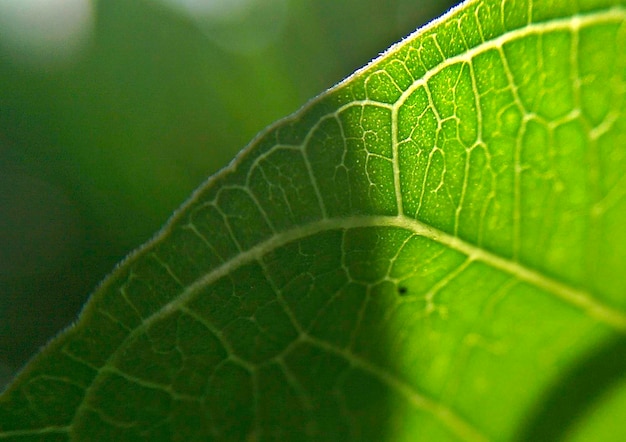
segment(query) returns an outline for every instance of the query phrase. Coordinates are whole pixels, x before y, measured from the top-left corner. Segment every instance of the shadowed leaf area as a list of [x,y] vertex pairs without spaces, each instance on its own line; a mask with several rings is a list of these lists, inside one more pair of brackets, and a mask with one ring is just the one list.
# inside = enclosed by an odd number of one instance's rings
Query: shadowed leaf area
[[626,230],[622,227],[626,214],[626,9],[622,1],[492,1],[467,2],[393,47],[367,67],[261,134],[226,168],[201,187],[153,240],[124,261],[93,294],[77,323],[49,344],[21,373],[0,399],[0,441],[272,440],[472,441],[503,440],[623,440],[626,397],[624,334],[626,330]]

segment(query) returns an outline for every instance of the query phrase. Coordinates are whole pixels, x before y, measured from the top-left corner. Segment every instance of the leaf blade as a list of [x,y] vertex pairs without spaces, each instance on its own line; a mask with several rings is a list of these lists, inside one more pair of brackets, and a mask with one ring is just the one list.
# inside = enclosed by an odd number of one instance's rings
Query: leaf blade
[[[622,56],[614,66],[594,62],[579,66],[578,50],[604,32],[613,48],[624,39],[624,6],[604,6],[582,13],[532,8],[530,3],[470,2],[410,38],[296,114],[267,130],[226,169],[203,186],[154,241],[130,258],[111,275],[86,307],[79,323],[55,341],[4,395],[0,413],[0,438],[48,433],[100,439],[170,438],[186,433],[226,439],[319,437],[408,439],[426,427],[430,438],[476,440],[513,435],[532,401],[567,364],[584,354],[593,343],[626,330],[626,314],[619,279],[588,277],[586,236],[615,234],[616,226],[590,228],[573,214],[591,214],[595,203],[617,220],[624,213],[621,180],[591,198],[579,181],[586,164],[599,167],[585,156],[598,141],[624,140]],[[583,69],[608,79],[604,88],[595,77],[590,102],[612,90],[619,98],[589,124],[583,106]],[[605,257],[596,251],[592,269],[617,276],[625,251],[623,240]],[[83,373],[76,383],[63,375],[63,370]],[[618,176],[623,163],[604,167]],[[533,318],[533,306],[550,321]],[[571,167],[571,156],[581,159],[582,167]],[[50,412],[61,404],[69,407],[65,413]],[[560,336],[556,343],[543,343],[551,335]],[[550,373],[530,375],[539,366]],[[585,177],[596,189],[598,177]]]

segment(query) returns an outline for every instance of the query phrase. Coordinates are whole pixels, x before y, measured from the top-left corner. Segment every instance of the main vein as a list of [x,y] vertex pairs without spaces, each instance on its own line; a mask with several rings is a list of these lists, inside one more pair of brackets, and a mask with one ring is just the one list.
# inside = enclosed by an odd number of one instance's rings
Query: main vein
[[[145,320],[129,334],[125,341],[110,357],[105,365],[112,364],[127,345],[147,330],[152,324],[178,309],[182,308],[207,286],[212,284],[244,265],[261,259],[268,253],[288,244],[322,232],[332,230],[374,227],[379,228],[397,228],[406,229],[416,235],[430,239],[468,256],[470,260],[483,262],[497,269],[510,274],[518,279],[541,289],[581,309],[591,317],[612,327],[621,332],[626,334],[626,315],[601,303],[586,292],[549,277],[520,263],[503,258],[426,224],[404,216],[355,216],[315,221],[274,235],[209,272],[184,289],[182,293]],[[398,380],[382,366],[368,371],[391,388],[406,396],[409,390],[412,403],[428,412],[458,434],[459,428],[470,429],[471,425],[464,423],[462,418],[453,414],[451,410],[437,404],[411,386]],[[90,386],[85,396],[97,383],[97,378]],[[82,404],[78,408],[75,418],[81,414]],[[480,434],[475,430],[471,430],[471,434]]]

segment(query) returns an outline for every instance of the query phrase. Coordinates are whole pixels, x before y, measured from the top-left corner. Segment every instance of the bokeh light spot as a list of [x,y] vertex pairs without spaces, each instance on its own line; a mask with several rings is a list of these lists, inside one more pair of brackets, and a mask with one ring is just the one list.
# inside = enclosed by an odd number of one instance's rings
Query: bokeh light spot
[[286,0],[159,0],[163,3],[191,19],[210,40],[223,49],[232,52],[246,54],[260,52],[278,40],[284,29],[287,17],[288,5]]
[[47,68],[66,64],[77,58],[86,46],[94,26],[94,8],[91,0],[1,0],[0,5],[0,46],[17,62]]

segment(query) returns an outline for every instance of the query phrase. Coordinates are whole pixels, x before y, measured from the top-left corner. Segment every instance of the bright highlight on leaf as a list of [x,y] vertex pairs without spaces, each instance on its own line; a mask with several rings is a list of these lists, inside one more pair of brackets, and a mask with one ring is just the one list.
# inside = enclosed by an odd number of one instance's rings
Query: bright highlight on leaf
[[23,371],[0,399],[0,441],[68,440],[111,441],[160,440],[431,440],[621,440],[625,436],[626,373],[626,228],[626,6],[613,1],[484,1],[467,2],[394,47],[373,63],[259,136],[231,165],[202,186],[156,238],[118,267],[94,294],[77,323],[50,344]]

